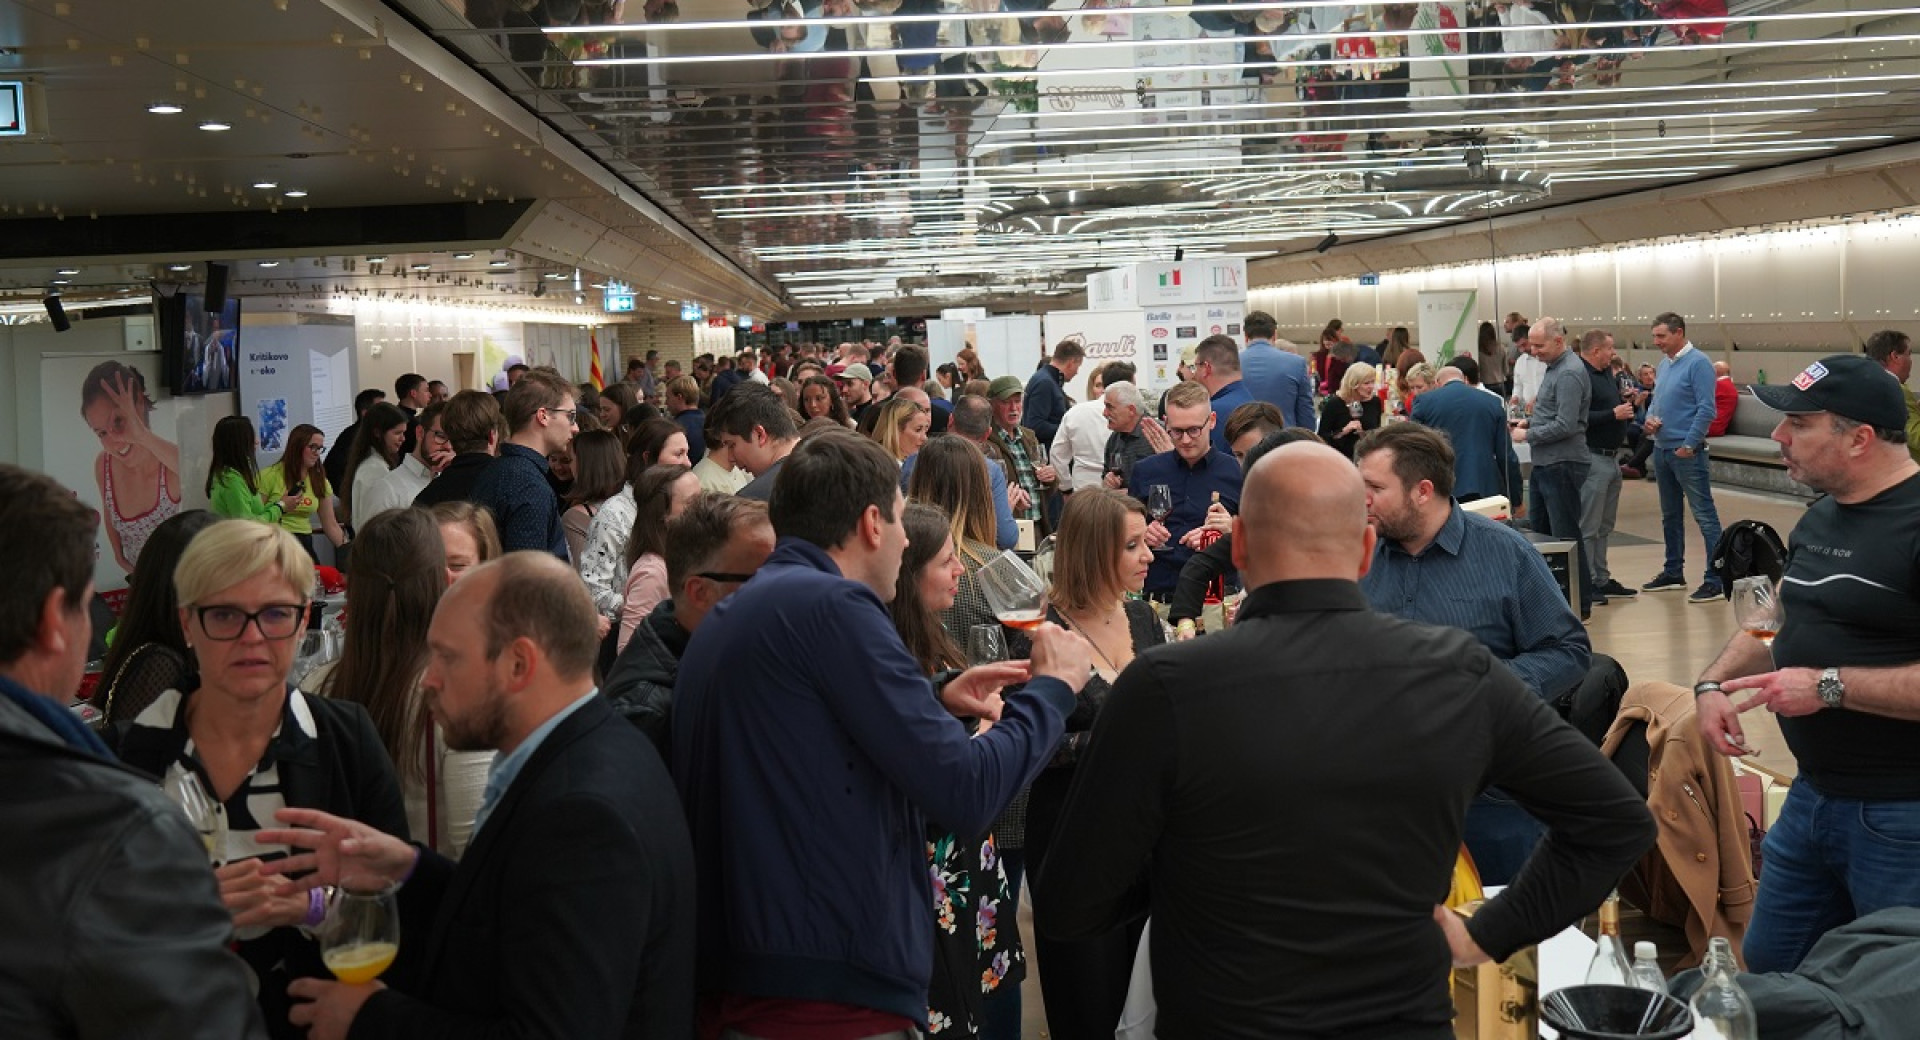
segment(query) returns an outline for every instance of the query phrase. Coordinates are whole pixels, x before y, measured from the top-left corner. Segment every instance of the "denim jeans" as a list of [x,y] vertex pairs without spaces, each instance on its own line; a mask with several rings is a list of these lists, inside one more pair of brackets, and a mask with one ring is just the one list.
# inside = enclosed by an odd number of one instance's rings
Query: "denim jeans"
[[[1533,530],[1580,546],[1582,541],[1581,514],[1582,488],[1591,466],[1587,458],[1577,462],[1566,462],[1543,465],[1536,462],[1533,468],[1529,493],[1529,514]],[[1570,579],[1575,583],[1576,600],[1583,612],[1590,607],[1592,600],[1583,549],[1576,549],[1572,563]]]
[[1589,578],[1596,589],[1607,585],[1612,577],[1607,560],[1608,540],[1615,527],[1622,484],[1621,469],[1611,453],[1594,456],[1581,490],[1581,513],[1582,551]]
[[1505,885],[1511,883],[1547,829],[1509,796],[1497,788],[1489,788],[1481,793],[1469,806],[1465,817],[1463,840],[1473,858],[1483,885]]
[[1708,452],[1704,448],[1691,457],[1678,457],[1672,448],[1659,447],[1654,451],[1653,461],[1661,508],[1665,554],[1664,573],[1684,576],[1684,522],[1681,512],[1683,499],[1701,530],[1705,549],[1703,581],[1716,581],[1711,572],[1712,558],[1721,534],[1721,527],[1712,497],[1709,478]]
[[1920,801],[1866,801],[1825,796],[1803,780],[1792,784],[1781,813],[1763,843],[1764,873],[1743,948],[1749,972],[1793,971],[1821,936],[1833,928],[1887,907],[1920,905]]

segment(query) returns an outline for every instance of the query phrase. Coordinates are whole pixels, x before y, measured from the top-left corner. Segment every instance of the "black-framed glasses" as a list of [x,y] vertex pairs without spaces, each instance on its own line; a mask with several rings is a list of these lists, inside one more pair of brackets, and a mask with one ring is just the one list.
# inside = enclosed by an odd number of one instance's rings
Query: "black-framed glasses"
[[714,572],[698,572],[694,576],[721,583],[743,583],[749,581],[754,574],[746,573]]
[[263,638],[271,640],[290,638],[301,630],[306,618],[308,604],[270,604],[251,613],[235,606],[212,605],[193,608],[203,631],[208,638],[217,641],[233,641],[241,638],[249,624],[256,625]]
[[1208,427],[1204,425],[1185,427],[1166,427],[1166,431],[1172,439],[1195,439],[1206,433]]

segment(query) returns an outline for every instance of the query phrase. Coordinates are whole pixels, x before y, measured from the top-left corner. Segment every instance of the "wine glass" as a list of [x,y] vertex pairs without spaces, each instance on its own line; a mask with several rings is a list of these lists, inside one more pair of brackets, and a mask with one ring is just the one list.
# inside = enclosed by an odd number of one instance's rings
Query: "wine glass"
[[[1149,489],[1146,505],[1148,514],[1154,521],[1163,523],[1172,511],[1173,505],[1170,487],[1165,484],[1152,484]],[[1161,551],[1165,546],[1155,548],[1156,552]]]
[[1777,586],[1770,578],[1763,576],[1753,576],[1738,579],[1734,582],[1732,600],[1738,624],[1747,633],[1770,647],[1783,619]]
[[996,618],[1005,626],[1026,630],[1036,628],[1045,621],[1045,586],[1026,563],[1011,551],[1004,551],[984,565],[978,573],[977,580]]
[[994,663],[1005,660],[1007,655],[1005,637],[1000,626],[987,624],[970,626],[968,635],[967,654],[969,665],[976,666]]
[[197,774],[183,767],[177,767],[169,771],[163,786],[166,794],[180,807],[199,836],[211,864],[220,866],[225,860],[226,830],[224,809],[201,782]]
[[335,893],[318,933],[323,963],[344,984],[362,984],[372,981],[389,967],[397,955],[400,938],[400,925],[393,891],[389,888],[355,889],[344,884]]

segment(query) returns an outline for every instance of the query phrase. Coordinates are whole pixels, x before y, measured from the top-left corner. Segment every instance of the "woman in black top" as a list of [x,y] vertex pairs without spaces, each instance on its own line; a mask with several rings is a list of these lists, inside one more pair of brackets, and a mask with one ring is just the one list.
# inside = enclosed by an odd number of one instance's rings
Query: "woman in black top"
[[[209,838],[214,877],[234,920],[238,953],[257,979],[259,998],[270,1036],[298,1040],[306,1031],[290,1024],[288,985],[294,977],[330,978],[310,930],[322,920],[324,907],[309,893],[279,896],[275,879],[261,875],[258,862],[286,858],[287,846],[259,844],[257,832],[280,826],[272,814],[286,807],[312,808],[353,819],[403,839],[409,835],[404,804],[391,762],[366,709],[352,703],[305,695],[287,684],[295,647],[304,629],[315,566],[296,540],[279,526],[227,519],[196,535],[175,570],[174,579],[199,680],[195,687],[168,690],[113,736],[123,762],[163,779],[170,789],[192,776],[217,803],[222,823]],[[389,981],[405,974],[424,943],[402,944],[401,960],[387,975]]]
[[[1041,872],[1078,762],[1090,742],[1096,719],[1116,677],[1141,652],[1166,641],[1166,629],[1148,602],[1130,597],[1142,589],[1154,554],[1145,541],[1147,515],[1141,502],[1115,490],[1088,488],[1071,495],[1060,520],[1047,619],[1084,636],[1093,646],[1096,673],[1081,690],[1076,708],[1066,721],[1066,735],[1052,761],[1034,780],[1029,792],[1026,846],[1030,871]],[[1086,942],[1060,942],[1034,937],[1050,1034],[1061,1039],[1112,1038],[1124,1006],[1139,930],[1135,925]],[[1031,646],[1017,631],[1008,639],[1012,656],[1026,656]]]
[[176,566],[194,536],[220,519],[207,510],[189,510],[169,518],[156,528],[138,557],[130,582],[127,601],[114,630],[113,644],[102,666],[102,683],[94,698],[107,726],[134,719],[165,690],[187,688],[193,683],[190,656],[180,619],[173,578]]
[[1346,369],[1337,392],[1329,395],[1322,402],[1317,433],[1325,441],[1350,459],[1354,457],[1354,449],[1362,434],[1381,426],[1382,409],[1378,396],[1377,373],[1375,367],[1365,363],[1354,363]]

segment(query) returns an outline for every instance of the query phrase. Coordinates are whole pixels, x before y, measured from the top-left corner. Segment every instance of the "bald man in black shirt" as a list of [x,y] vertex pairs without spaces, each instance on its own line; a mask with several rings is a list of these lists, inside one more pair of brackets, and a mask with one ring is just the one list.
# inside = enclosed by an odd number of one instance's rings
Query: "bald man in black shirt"
[[[1556,933],[1592,910],[1655,840],[1654,821],[1620,773],[1466,632],[1403,621],[1369,610],[1356,582],[1373,557],[1363,486],[1351,463],[1322,445],[1290,444],[1273,451],[1248,473],[1232,555],[1252,591],[1231,630],[1143,653],[1118,679],[1074,783],[1055,845],[1035,882],[1035,927],[1059,939],[1083,939],[1149,912],[1159,1038],[1452,1037],[1448,968],[1501,958]],[[1441,909],[1461,843],[1466,807],[1483,788],[1498,784],[1550,829],[1508,889],[1466,922]]]

